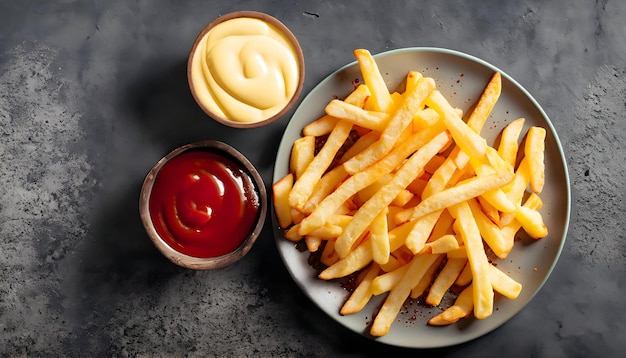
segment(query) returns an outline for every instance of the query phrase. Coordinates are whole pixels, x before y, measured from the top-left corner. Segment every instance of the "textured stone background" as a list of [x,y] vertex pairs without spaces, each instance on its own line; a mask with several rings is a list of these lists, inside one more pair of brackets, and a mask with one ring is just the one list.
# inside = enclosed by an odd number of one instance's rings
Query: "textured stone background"
[[376,353],[409,353],[360,338],[323,315],[291,281],[275,249],[268,220],[265,233],[243,262],[216,272],[195,272],[171,266],[150,244],[140,224],[137,206],[140,184],[152,164],[173,147],[199,139],[218,138],[236,146],[256,164],[269,184],[277,143],[289,118],[250,134],[208,122],[190,97],[185,76],[186,54],[201,27],[219,15],[235,10],[262,10],[282,20],[301,41],[307,63],[305,94],[329,73],[352,60],[351,50],[362,46],[376,52],[408,46],[448,47],[475,55],[505,70],[537,98],[552,120],[562,142],[569,167],[573,198],[570,230],[562,256],[547,284],[526,308],[501,328],[475,341],[447,349],[419,353],[454,356],[617,356],[623,354],[626,316],[623,296],[626,291],[625,184],[626,128],[626,3],[618,0],[557,2],[531,1],[438,2],[320,1],[294,2],[264,1],[46,1],[25,0],[0,3],[0,356],[131,356],[140,355],[185,356],[358,356]]

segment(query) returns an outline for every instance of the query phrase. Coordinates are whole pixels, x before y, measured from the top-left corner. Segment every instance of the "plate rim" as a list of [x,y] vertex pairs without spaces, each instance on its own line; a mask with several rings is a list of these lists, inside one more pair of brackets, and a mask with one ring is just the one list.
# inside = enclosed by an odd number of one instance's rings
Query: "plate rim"
[[[417,53],[426,53],[450,55],[470,61],[499,73],[525,96],[539,113],[548,127],[556,145],[558,157],[563,165],[563,175],[565,187],[563,232],[553,260],[547,268],[545,275],[523,305],[517,309],[506,319],[484,332],[462,339],[450,344],[430,345],[405,345],[388,342],[383,339],[366,334],[366,330],[360,332],[353,329],[339,319],[336,315],[328,313],[315,299],[301,280],[297,278],[288,263],[288,259],[283,255],[288,254],[281,249],[281,242],[284,246],[286,239],[278,235],[281,231],[276,220],[274,206],[271,205],[273,237],[282,262],[294,282],[314,305],[345,329],[356,333],[366,339],[371,340],[390,346],[413,349],[426,349],[450,347],[474,340],[494,331],[509,321],[527,306],[541,290],[551,275],[558,262],[566,243],[571,217],[571,187],[569,169],[561,140],[551,120],[539,102],[516,80],[498,67],[476,56],[453,49],[438,47],[403,47],[380,52],[371,55],[376,59],[406,52]],[[287,140],[286,135],[293,118],[297,117],[303,106],[314,94],[318,88],[331,81],[341,73],[358,65],[358,61],[354,60],[331,72],[309,90],[306,95],[298,105],[285,127],[275,155],[277,159]],[[272,183],[276,182],[278,172],[283,172],[285,168],[278,168],[279,162],[275,160],[272,176]],[[293,247],[293,255],[301,254]]]

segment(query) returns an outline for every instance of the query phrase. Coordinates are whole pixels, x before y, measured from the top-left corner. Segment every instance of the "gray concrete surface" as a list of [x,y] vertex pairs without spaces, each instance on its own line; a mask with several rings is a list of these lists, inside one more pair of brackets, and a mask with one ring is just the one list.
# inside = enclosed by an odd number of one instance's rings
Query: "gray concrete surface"
[[171,265],[152,247],[140,224],[137,205],[141,181],[154,162],[175,146],[201,139],[220,139],[239,148],[259,169],[270,184],[277,144],[290,116],[268,127],[250,132],[226,128],[206,120],[189,95],[185,75],[186,55],[199,29],[220,14],[245,9],[264,11],[282,20],[300,40],[307,63],[305,93],[336,68],[354,60],[350,50],[361,46],[376,52],[411,46],[445,47],[475,55],[505,70],[537,98],[550,117],[560,137],[568,161],[573,197],[571,224],[565,248],[551,278],[526,308],[498,330],[467,344],[418,354],[455,357],[516,356],[538,357],[621,356],[626,348],[626,238],[624,233],[626,134],[626,3],[618,0],[439,2],[407,1],[287,1],[41,1],[23,0],[0,3],[0,356],[362,356],[385,353],[402,355],[416,352],[380,345],[344,329],[319,311],[290,279],[275,248],[270,223],[249,255],[236,265],[214,272],[194,272]]

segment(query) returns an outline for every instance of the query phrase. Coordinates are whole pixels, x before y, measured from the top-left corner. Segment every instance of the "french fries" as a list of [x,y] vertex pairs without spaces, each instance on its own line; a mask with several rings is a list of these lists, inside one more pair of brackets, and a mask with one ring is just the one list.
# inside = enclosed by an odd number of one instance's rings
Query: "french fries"
[[[370,327],[372,337],[387,334],[406,300],[423,296],[427,305],[439,306],[455,285],[459,293],[454,303],[427,322],[432,326],[449,325],[471,315],[478,319],[486,319],[493,313],[496,294],[514,300],[522,290],[522,285],[490,262],[506,258],[514,248],[515,236],[521,229],[534,239],[545,237],[549,231],[542,220],[540,195],[545,181],[544,157],[546,130],[539,127],[530,127],[525,136],[525,145],[520,145],[525,122],[523,117],[513,121],[503,129],[497,150],[480,133],[498,100],[502,87],[500,74],[495,72],[472,110],[464,115],[437,89],[435,80],[411,70],[396,91],[389,90],[374,59],[367,50],[359,49],[354,51],[364,81],[344,100],[332,99],[324,109],[325,115],[305,126],[301,137],[293,145],[288,174],[273,185],[274,208],[280,228],[285,229],[285,238],[292,241],[304,240],[310,252],[321,251],[320,262],[326,266],[317,276],[322,280],[334,280],[358,273],[358,284],[339,311],[344,316],[361,311],[374,296],[386,295]],[[346,141],[351,131],[358,133],[358,140],[346,148]],[[311,148],[318,138],[327,138],[321,148]]]

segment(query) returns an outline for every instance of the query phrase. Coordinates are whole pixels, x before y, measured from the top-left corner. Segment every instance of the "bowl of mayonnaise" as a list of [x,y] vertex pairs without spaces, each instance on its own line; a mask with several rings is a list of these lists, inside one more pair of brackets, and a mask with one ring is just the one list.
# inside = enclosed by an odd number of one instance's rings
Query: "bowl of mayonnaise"
[[238,11],[221,16],[210,23],[199,33],[194,42],[188,58],[187,73],[190,90],[197,104],[208,116],[225,125],[240,128],[249,128],[258,127],[276,121],[292,108],[301,93],[304,80],[304,60],[302,50],[295,36],[283,23],[268,14],[252,11]]

